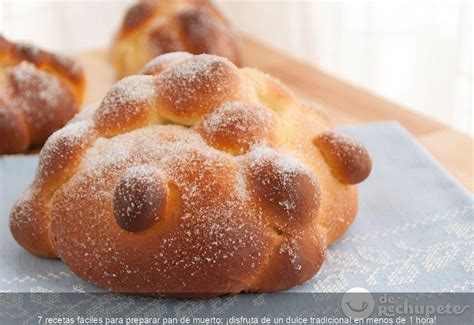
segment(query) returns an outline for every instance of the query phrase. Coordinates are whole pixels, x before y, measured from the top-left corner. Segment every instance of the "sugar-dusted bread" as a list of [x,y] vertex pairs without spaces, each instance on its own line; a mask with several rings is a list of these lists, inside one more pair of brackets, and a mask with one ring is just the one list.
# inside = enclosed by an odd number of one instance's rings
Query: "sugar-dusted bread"
[[65,125],[68,120],[78,112],[84,91],[85,80],[82,68],[75,62],[69,58],[41,50],[31,45],[10,42],[0,35],[0,154],[9,154],[25,152],[29,147],[42,145],[52,133]]
[[236,65],[241,65],[240,41],[227,20],[211,2],[206,0],[141,0],[131,7],[127,12],[120,28],[113,42],[111,50],[111,57],[118,77],[138,73],[148,61],[160,54],[178,51],[185,51],[195,54],[212,54],[226,57]]
[[301,283],[314,275],[323,263],[326,247],[344,233],[356,215],[358,198],[355,185],[367,177],[371,168],[370,156],[361,144],[333,132],[323,112],[299,99],[277,80],[256,70],[245,68],[239,69],[226,59],[217,56],[174,53],[159,57],[148,64],[142,74],[126,77],[113,86],[96,109],[90,109],[51,136],[43,148],[35,180],[13,208],[10,225],[13,236],[25,249],[38,256],[61,258],[72,271],[84,279],[117,292],[202,297],[227,293],[272,291],[286,289]]

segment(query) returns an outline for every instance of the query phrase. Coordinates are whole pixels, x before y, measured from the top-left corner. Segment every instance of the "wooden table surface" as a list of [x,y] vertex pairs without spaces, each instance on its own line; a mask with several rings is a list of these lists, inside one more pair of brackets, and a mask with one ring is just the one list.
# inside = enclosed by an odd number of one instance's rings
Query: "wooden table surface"
[[[446,169],[462,184],[474,193],[474,142],[472,137],[451,128],[444,124],[363,90],[321,71],[314,66],[304,63],[264,45],[248,36],[243,36],[244,60],[245,65],[257,68],[280,79],[301,96],[324,106],[334,125],[358,124],[378,121],[395,120],[400,122],[438,161]],[[106,50],[94,50],[79,54],[77,58],[85,67],[88,80],[88,90],[85,101],[86,105],[100,100],[115,81],[114,72],[107,59]]]

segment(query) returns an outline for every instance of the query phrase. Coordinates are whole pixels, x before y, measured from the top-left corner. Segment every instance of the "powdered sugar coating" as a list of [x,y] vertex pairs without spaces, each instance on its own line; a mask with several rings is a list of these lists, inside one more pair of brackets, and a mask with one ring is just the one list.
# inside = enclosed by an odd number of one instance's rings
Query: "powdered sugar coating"
[[56,76],[50,73],[40,70],[35,65],[23,60],[20,64],[5,68],[5,75],[3,83],[2,96],[15,111],[19,112],[28,129],[29,143],[35,145],[42,144],[50,134],[64,125],[78,110],[78,104],[69,88]]
[[[46,106],[52,106],[57,104],[58,99],[57,94],[60,93],[62,87],[58,79],[42,71],[38,71],[34,65],[26,61],[22,61],[19,65],[11,70],[11,74],[20,88],[24,88],[26,90],[25,97],[37,96],[44,102]],[[38,93],[33,93],[29,92],[30,84],[33,80],[38,80]],[[26,111],[29,107],[22,107]]]
[[60,139],[73,143],[77,142],[84,138],[86,134],[90,132],[93,124],[90,119],[86,119],[69,124],[61,129],[52,134],[48,140],[47,144],[45,144],[45,148],[48,149],[48,146]]
[[300,227],[312,222],[316,218],[318,211],[321,198],[319,183],[309,168],[298,159],[290,155],[275,150],[261,144],[253,146],[250,152],[245,156],[241,158],[247,167],[254,198],[263,209],[272,211],[273,225],[283,232],[292,230],[296,227]]
[[165,115],[173,121],[182,124],[192,124],[201,116],[210,112],[222,102],[229,101],[237,97],[236,89],[239,85],[238,70],[227,59],[211,55],[203,55],[196,56],[191,60],[187,60],[183,61],[160,74],[157,78],[157,85],[160,90],[159,95],[160,99],[161,113]]
[[158,74],[177,63],[178,63],[186,59],[192,58],[192,55],[187,52],[178,51],[176,52],[172,52],[157,56],[146,64],[143,69],[141,73],[146,75],[153,74]]
[[166,208],[168,196],[168,188],[165,178],[160,171],[150,165],[142,165],[129,167],[118,180],[114,191],[113,208],[114,217],[118,225],[125,230],[135,232],[145,230],[153,225],[157,221],[163,217]]
[[121,80],[112,87],[98,107],[94,114],[94,121],[96,126],[99,130],[119,131],[123,131],[134,127],[133,121],[148,118],[153,109],[154,103],[156,96],[156,78],[152,76],[138,75],[126,77]]
[[[326,234],[340,235],[353,218],[354,196],[353,188],[343,185],[334,178],[312,141],[327,126],[318,114],[309,110],[294,98],[292,104],[284,109],[264,105],[244,87],[252,87],[255,81],[223,59],[207,55],[201,55],[179,62],[156,76],[136,76],[124,79],[111,89],[91,118],[79,119],[51,138],[41,155],[43,160],[36,185],[50,190],[43,198],[48,207],[42,222],[48,225],[54,252],[76,273],[86,280],[122,292],[198,295],[247,291],[278,290],[296,285],[314,274],[321,265],[326,245]],[[328,231],[338,216],[347,223],[338,222],[333,232]],[[332,199],[349,202],[346,207]],[[229,150],[235,143],[237,150]]]
[[251,166],[255,167],[266,161],[272,161],[276,166],[278,171],[282,173],[294,174],[299,173],[308,174],[312,174],[308,167],[295,157],[291,155],[282,153],[275,150],[263,144],[258,144],[253,146],[247,157],[247,161],[249,161]]
[[82,83],[84,78],[82,68],[77,62],[66,56],[60,54],[47,52],[34,45],[25,43],[13,43],[0,36],[0,44],[2,53],[7,60],[7,65],[15,65],[23,61],[32,63],[33,64],[40,69],[61,75],[65,80],[66,82],[77,83]]
[[[72,105],[77,111],[77,106],[74,102],[71,94],[58,78],[48,73],[39,70],[32,64],[24,61],[17,66],[9,68],[12,84],[12,97],[14,96],[15,106],[22,111],[28,124],[39,133],[46,129],[57,128],[61,126],[55,123],[59,114],[58,110],[62,110],[64,105]],[[75,112],[68,109],[67,116],[69,117]],[[62,121],[62,124],[66,123]]]
[[101,105],[104,108],[115,105],[126,105],[130,103],[134,103],[148,101],[155,97],[155,91],[153,83],[153,77],[138,75],[136,76],[130,76],[122,79],[111,88]]
[[8,154],[24,152],[30,147],[42,145],[46,140],[48,136],[61,127],[77,112],[83,95],[85,79],[83,71],[77,62],[67,57],[44,51],[34,45],[12,42],[0,35],[0,98],[3,103],[0,108],[3,112],[7,111],[8,115],[4,120],[0,120],[0,154]]
[[98,108],[101,102],[97,102],[82,108],[80,112],[75,115],[68,123],[69,124],[74,123],[80,121],[88,120],[92,119],[95,112]]
[[276,122],[274,117],[270,111],[264,107],[244,102],[228,102],[216,108],[210,115],[204,117],[197,127],[197,131],[203,136],[210,145],[222,150],[227,150],[234,153],[241,154],[247,152],[252,145],[259,143],[265,143],[269,144],[273,142],[274,138],[272,130]]
[[[146,164],[161,171],[175,187],[176,195],[170,204],[176,208],[180,207],[179,215],[171,214],[164,216],[173,227],[174,231],[166,231],[142,244],[142,251],[134,253],[141,256],[148,268],[136,271],[149,273],[153,270],[158,274],[151,277],[179,278],[185,284],[180,290],[196,290],[205,283],[194,283],[194,277],[209,277],[209,281],[219,273],[234,272],[222,265],[239,263],[243,276],[260,265],[257,258],[268,245],[262,240],[266,235],[259,230],[263,225],[258,213],[249,219],[250,212],[245,202],[246,183],[238,180],[241,174],[234,157],[206,146],[202,139],[189,129],[172,126],[152,126],[108,139],[100,139],[86,154],[78,172],[60,191],[53,203],[53,213],[57,212],[57,230],[61,257],[69,264],[80,260],[82,265],[90,265],[89,272],[93,273],[99,260],[104,265],[103,274],[114,274],[115,260],[126,264],[128,253],[117,246],[117,239],[133,242],[133,237],[129,237],[112,222],[111,212],[99,207],[112,201],[110,192],[119,177],[135,166]],[[93,208],[94,214],[86,213],[81,217],[85,248],[80,252],[88,252],[87,256],[81,257],[70,255],[77,250],[71,248],[75,241],[69,214],[84,204]],[[93,235],[105,221],[110,233],[104,237]],[[157,260],[145,261],[151,246],[157,253]],[[253,264],[243,265],[244,257],[254,259]],[[160,222],[156,227],[171,227]],[[110,251],[102,251],[105,246],[112,247]],[[160,278],[159,284],[165,279]],[[103,281],[109,281],[108,276]],[[182,274],[183,269],[188,272]],[[139,289],[146,290],[146,286]]]
[[[14,227],[19,228],[25,225],[31,224],[34,220],[33,216],[35,211],[31,209],[29,205],[23,203],[23,205],[15,207],[16,211],[14,217],[10,218],[10,225]],[[18,199],[19,201],[26,202],[30,202],[36,200],[40,194],[40,191],[38,187],[29,187]],[[39,239],[38,237],[34,239]]]
[[39,179],[47,179],[51,177],[53,181],[57,181],[57,177],[67,169],[71,169],[72,162],[79,163],[75,161],[81,153],[86,149],[89,142],[89,138],[93,135],[94,131],[92,122],[89,120],[84,120],[69,124],[52,134],[42,148],[40,158],[37,174],[40,175]]
[[319,135],[314,142],[318,147],[334,175],[342,182],[348,184],[356,184],[364,180],[369,175],[372,165],[370,156],[364,146],[356,141],[345,136],[337,134],[333,132],[327,132]]

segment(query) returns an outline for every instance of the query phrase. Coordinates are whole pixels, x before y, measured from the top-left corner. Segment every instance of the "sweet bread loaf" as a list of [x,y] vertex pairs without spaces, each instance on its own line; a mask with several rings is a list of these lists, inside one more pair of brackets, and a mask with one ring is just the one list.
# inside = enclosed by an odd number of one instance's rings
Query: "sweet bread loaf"
[[9,41],[0,35],[0,154],[9,154],[25,152],[30,146],[42,145],[53,132],[64,126],[69,119],[79,110],[83,95],[85,84],[84,74],[81,67],[75,62],[69,58],[41,50],[31,45],[15,43]]
[[113,86],[96,109],[73,121],[50,137],[42,150],[35,180],[13,208],[10,223],[12,235],[26,249],[37,256],[61,258],[71,270],[85,280],[118,292],[200,297],[239,292],[265,292],[286,289],[301,283],[315,274],[323,262],[327,245],[337,240],[347,229],[356,215],[358,199],[356,185],[367,177],[371,168],[371,158],[361,144],[333,132],[323,111],[299,99],[282,84],[268,75],[250,68],[238,68],[226,59],[217,56],[176,53],[159,57],[146,66],[144,74],[126,77]]
[[226,57],[236,65],[240,65],[241,57],[239,39],[226,19],[210,1],[204,0],[141,0],[129,9],[115,38],[111,50],[111,57],[118,77],[138,73],[148,61],[160,54],[178,51],[185,51],[195,54],[207,53]]

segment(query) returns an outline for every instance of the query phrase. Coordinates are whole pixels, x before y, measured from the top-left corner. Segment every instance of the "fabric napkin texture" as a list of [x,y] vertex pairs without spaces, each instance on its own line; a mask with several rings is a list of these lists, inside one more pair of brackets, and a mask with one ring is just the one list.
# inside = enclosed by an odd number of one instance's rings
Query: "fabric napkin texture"
[[[290,290],[290,292],[343,292],[353,287],[363,287],[373,292],[426,292],[455,291],[474,292],[474,201],[473,196],[452,179],[400,124],[393,122],[371,124],[339,128],[341,132],[349,135],[365,144],[373,158],[373,171],[367,180],[359,186],[360,204],[357,218],[342,239],[328,249],[326,260],[318,274],[304,284]],[[60,260],[43,259],[30,255],[16,243],[9,232],[8,221],[10,210],[16,199],[32,180],[38,159],[36,155],[8,156],[0,158],[0,292],[103,292],[103,289],[88,283],[75,276]]]

